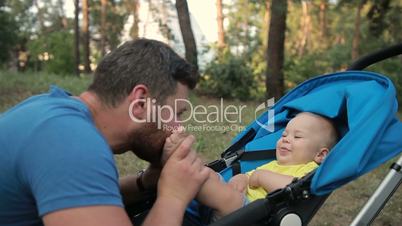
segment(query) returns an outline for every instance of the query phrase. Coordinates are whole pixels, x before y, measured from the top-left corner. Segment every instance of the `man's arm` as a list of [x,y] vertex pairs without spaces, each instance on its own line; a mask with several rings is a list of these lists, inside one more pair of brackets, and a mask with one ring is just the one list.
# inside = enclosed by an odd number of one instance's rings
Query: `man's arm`
[[[150,164],[143,174],[141,180],[145,190],[149,190],[156,189],[161,172],[163,167],[166,163],[170,156],[176,151],[179,146],[189,134],[184,133],[182,126],[180,128],[167,138],[164,146],[160,162],[152,163]],[[124,177],[119,180],[120,187],[120,191],[123,197],[123,202],[125,205],[129,205],[141,200],[142,195],[140,190],[137,186],[137,175],[130,175]]]
[[[143,186],[147,191],[152,190],[156,190],[157,184],[163,167],[167,161],[174,151],[176,151],[179,146],[189,134],[184,133],[184,128],[179,126],[179,129],[166,139],[161,158],[160,162],[150,164],[143,174],[141,180]],[[121,194],[122,194],[124,204],[129,205],[142,200],[142,196],[143,194],[137,186],[137,175],[131,175],[123,177],[119,181]]]
[[202,185],[207,179],[209,175],[209,168],[205,167],[201,159],[197,155],[195,151],[191,149],[191,145],[196,141],[192,135],[186,137],[174,153],[171,154],[163,168],[158,184],[157,200],[144,222],[142,226],[171,225],[181,225],[182,223],[184,212],[186,207],[199,191]]
[[49,213],[43,217],[43,221],[45,226],[132,226],[132,224],[123,208],[115,206],[89,206],[87,207],[82,207],[65,209]]
[[250,182],[250,187],[261,187],[265,189],[263,190],[269,191],[273,191],[282,188],[291,183],[294,178],[294,177],[277,173],[267,170],[255,170],[253,174],[250,177],[249,184]]
[[[89,207],[83,207],[66,209],[50,213],[43,217],[44,226],[133,226],[124,209],[120,207],[110,206],[91,206]],[[184,203],[180,200],[173,198],[158,198],[155,203],[143,225],[146,226],[163,226],[167,226],[171,225],[177,226],[181,225],[185,209],[187,204]]]
[[[167,161],[162,171],[158,184],[158,195],[155,203],[142,226],[177,226],[181,225],[185,209],[189,202],[193,199],[208,176],[209,171],[203,164],[201,160],[191,148],[191,145],[195,139],[191,136],[184,140],[177,150]],[[48,213],[43,218],[45,226],[112,226],[128,226],[132,225],[128,217],[123,208],[115,206],[90,206],[86,207],[82,207],[65,209]]]

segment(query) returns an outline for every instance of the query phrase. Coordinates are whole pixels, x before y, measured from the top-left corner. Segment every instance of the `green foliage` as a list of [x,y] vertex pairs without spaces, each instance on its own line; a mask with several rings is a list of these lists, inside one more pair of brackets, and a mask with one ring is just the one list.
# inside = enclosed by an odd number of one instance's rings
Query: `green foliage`
[[265,68],[265,56],[264,58],[265,49],[263,43],[265,30],[264,21],[260,18],[264,18],[265,8],[265,1],[257,0],[259,1],[235,0],[226,5],[227,12],[228,26],[225,32],[225,40],[228,48],[220,49],[216,47],[211,48],[219,54],[206,66],[205,72],[200,83],[200,88],[203,93],[242,100],[258,99],[264,96],[265,86],[264,78]]
[[7,7],[7,11],[12,19],[15,21],[17,25],[17,29],[14,31],[19,34],[17,35],[20,37],[27,37],[32,31],[35,26],[34,23],[37,19],[37,15],[31,11],[29,11],[33,4],[33,0],[3,0],[5,8],[6,7]]
[[262,36],[264,24],[263,20],[265,11],[264,6],[265,2],[261,1],[235,0],[231,2],[231,4],[227,6],[228,12],[226,17],[228,18],[228,26],[226,30],[226,41],[232,52],[236,55],[244,57],[247,62],[249,62],[251,57],[255,54],[255,50],[262,47]]
[[41,36],[29,42],[28,48],[30,53],[31,57],[32,66],[36,69],[41,69],[49,73],[60,74],[74,74],[74,65],[73,42],[73,35],[66,31],[58,31],[50,34],[46,36]]
[[[306,53],[302,56],[298,56],[296,49],[300,25],[301,9],[295,4],[289,11],[287,24],[288,28],[286,39],[286,48],[285,57],[286,61],[284,69],[285,77],[285,86],[289,89],[306,80],[314,76],[344,70],[352,63],[351,53],[353,36],[355,32],[354,25],[357,7],[357,2],[350,2],[342,1],[338,4],[329,4],[328,13],[328,28],[330,32],[329,36],[322,40],[318,35],[318,24],[313,24],[313,30],[308,44]],[[402,24],[394,21],[402,21],[400,12],[402,4],[401,2],[392,2],[386,13],[382,17],[382,23],[387,24],[378,35],[374,36],[369,32],[372,21],[368,20],[366,16],[368,12],[376,1],[367,1],[367,2],[361,13],[361,24],[360,26],[361,38],[359,47],[360,57],[385,47],[402,41],[402,37],[400,31]],[[398,59],[389,59],[368,68],[368,70],[384,74],[391,78],[394,82],[398,91],[398,99],[402,101],[402,89],[401,82],[397,75],[402,69],[402,65]],[[319,14],[315,12],[311,15],[315,17]],[[318,17],[317,19],[312,21],[318,21]]]
[[[266,6],[267,0],[234,0],[224,1],[223,10],[225,21],[225,33],[226,53],[219,52],[207,65],[200,86],[204,93],[235,98],[248,99],[261,98],[265,96],[266,47],[268,30]],[[303,34],[302,24],[303,18],[302,1],[289,1],[285,47],[285,63],[284,67],[285,87],[289,89],[313,76],[343,70],[352,63],[351,54],[353,38],[355,31],[356,12],[359,1],[327,1],[326,21],[327,35],[322,38],[320,28],[320,0],[309,1],[308,12],[310,16],[311,28],[303,54],[299,52],[301,38]],[[27,0],[4,0],[0,6],[0,64],[5,61],[10,51],[25,51],[28,47],[28,69],[39,70],[60,74],[72,73],[74,67],[72,18],[65,18],[61,0],[40,0],[40,4]],[[363,55],[401,41],[402,1],[368,0],[361,11],[360,38],[359,53]],[[108,50],[114,49],[119,43],[124,23],[132,12],[133,0],[123,0],[119,1],[108,1],[107,10],[106,41]],[[97,62],[101,54],[99,38],[100,32],[101,3],[96,0],[90,0],[90,21],[92,62]],[[169,13],[174,7],[172,1],[162,0],[159,5],[154,2],[150,4],[150,11],[165,37],[174,40],[168,21],[174,16]],[[390,76],[398,84],[396,73],[402,69],[398,59],[388,63],[380,64],[370,69]],[[38,61],[38,55],[48,52],[52,58],[47,61]],[[378,31],[374,35],[372,31],[374,25]],[[402,100],[402,91],[397,96]]]
[[256,86],[254,80],[252,76],[252,69],[247,65],[245,63],[241,57],[236,56],[227,51],[222,55],[220,55],[207,65],[205,71],[204,75],[200,83],[200,87],[201,91],[207,94],[223,97],[234,98],[242,100],[250,99],[253,92]]
[[302,57],[292,57],[286,58],[286,60],[284,68],[286,80],[285,86],[289,89],[312,77],[324,74],[338,71],[343,70],[347,68],[351,61],[350,56],[350,46],[343,44],[338,44],[329,48],[325,51],[321,52],[311,52],[306,54]]
[[[207,65],[200,87],[204,93],[235,98],[246,98],[250,99],[264,97],[265,93],[266,47],[266,36],[268,24],[264,24],[265,6],[265,1],[257,1],[234,0],[224,6],[224,15],[227,25],[225,32],[226,52],[222,53],[219,49],[215,49],[220,55]],[[337,2],[327,1],[326,19],[327,36],[322,37],[320,29],[319,1],[309,5],[309,14],[311,18],[311,28],[304,53],[300,55],[299,48],[302,34],[301,21],[303,16],[301,1],[293,1],[289,6],[287,23],[284,73],[285,77],[285,87],[289,89],[314,76],[345,70],[352,62],[351,56],[353,37],[355,33],[355,20],[358,2],[341,1]],[[373,21],[368,19],[367,13],[379,2],[375,0],[370,0],[364,6],[361,13],[359,52],[362,56],[382,48],[402,41],[401,31],[402,24],[395,21],[402,21],[400,12],[402,8],[402,2],[391,2],[381,17],[381,23],[386,25],[376,37],[370,31]],[[402,100],[402,92],[400,82],[395,74],[402,69],[400,60],[389,60],[368,69],[384,74],[392,78],[398,89],[398,98]],[[239,95],[241,88],[243,93]]]

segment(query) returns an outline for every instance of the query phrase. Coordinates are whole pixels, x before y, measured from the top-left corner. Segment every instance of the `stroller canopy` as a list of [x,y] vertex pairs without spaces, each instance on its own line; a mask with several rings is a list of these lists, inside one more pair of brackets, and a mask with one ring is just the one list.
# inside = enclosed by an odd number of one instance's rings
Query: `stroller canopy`
[[[402,149],[402,124],[397,117],[398,104],[396,98],[395,88],[388,78],[375,73],[360,71],[347,71],[317,77],[309,80],[299,85],[282,98],[270,109],[259,117],[233,140],[238,140],[252,128],[257,132],[253,140],[247,143],[244,149],[248,152],[275,149],[276,142],[281,135],[288,121],[299,112],[311,112],[325,116],[333,120],[340,134],[340,139],[317,170],[312,181],[311,188],[312,194],[322,195],[330,192],[344,184],[375,168],[398,154]],[[266,128],[271,128],[274,124],[273,130]]]

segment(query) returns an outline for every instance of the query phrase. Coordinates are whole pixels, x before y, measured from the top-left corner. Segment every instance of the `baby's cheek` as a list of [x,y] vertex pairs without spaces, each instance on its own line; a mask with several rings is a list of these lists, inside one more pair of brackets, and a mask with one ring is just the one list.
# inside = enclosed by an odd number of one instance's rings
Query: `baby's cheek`
[[282,138],[280,138],[276,143],[276,147],[277,149],[279,145],[282,141]]

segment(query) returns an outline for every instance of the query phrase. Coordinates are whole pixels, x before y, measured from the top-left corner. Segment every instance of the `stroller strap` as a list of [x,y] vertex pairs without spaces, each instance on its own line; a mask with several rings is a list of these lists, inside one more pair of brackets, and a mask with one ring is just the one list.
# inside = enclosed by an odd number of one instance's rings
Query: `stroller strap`
[[275,149],[250,151],[246,152],[245,153],[244,149],[240,149],[233,153],[227,155],[218,160],[216,160],[206,165],[209,167],[213,169],[214,171],[219,172],[226,168],[231,166],[232,168],[233,175],[235,175],[241,173],[241,165],[239,160],[246,161],[262,160],[269,159],[274,159],[276,158]]
[[250,128],[246,133],[245,135],[235,142],[224,151],[221,155],[222,158],[227,158],[227,157],[232,155],[237,151],[244,147],[249,141],[253,140],[256,134],[256,131],[252,128]]
[[[243,152],[242,156],[238,159],[240,160],[247,161],[262,160],[271,159],[275,159],[276,157],[275,149],[271,149],[269,150],[263,150],[248,152]],[[232,164],[232,175],[236,175],[241,173],[241,166],[240,161],[237,161]]]
[[229,147],[221,154],[221,159],[213,161],[213,162],[207,164],[206,166],[210,167],[212,169],[217,172],[219,172],[226,168],[227,168],[232,165],[232,163],[240,158],[244,152],[244,151],[243,147],[256,136],[256,131],[252,128],[250,128],[243,137],[242,137],[237,141],[235,142]]

